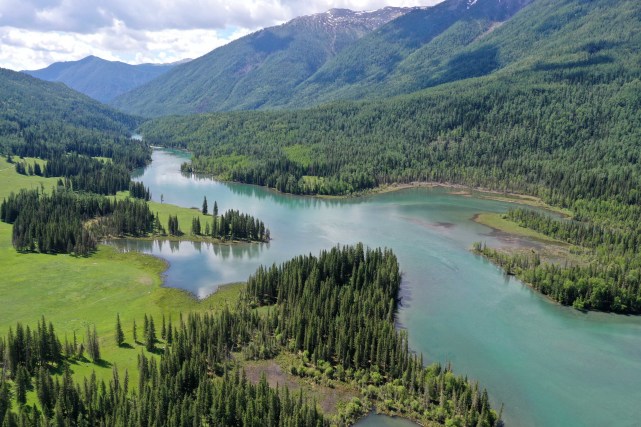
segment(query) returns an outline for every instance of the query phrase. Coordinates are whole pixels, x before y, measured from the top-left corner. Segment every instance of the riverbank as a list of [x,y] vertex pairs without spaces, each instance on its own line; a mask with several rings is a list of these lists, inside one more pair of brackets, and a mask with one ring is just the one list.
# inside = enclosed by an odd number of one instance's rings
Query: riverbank
[[398,184],[390,184],[377,187],[364,193],[365,194],[381,194],[415,188],[443,188],[449,190],[449,194],[483,199],[529,206],[544,209],[561,215],[567,218],[572,217],[573,213],[570,210],[554,206],[548,204],[538,197],[522,194],[510,192],[502,192],[479,187],[472,187],[460,184],[434,182],[430,181],[419,181],[415,182]]
[[564,247],[570,246],[566,243],[552,238],[536,231],[522,227],[515,223],[506,219],[505,214],[499,213],[479,213],[474,215],[471,220],[479,224],[484,225],[496,231],[512,236],[528,238],[546,245],[554,245]]

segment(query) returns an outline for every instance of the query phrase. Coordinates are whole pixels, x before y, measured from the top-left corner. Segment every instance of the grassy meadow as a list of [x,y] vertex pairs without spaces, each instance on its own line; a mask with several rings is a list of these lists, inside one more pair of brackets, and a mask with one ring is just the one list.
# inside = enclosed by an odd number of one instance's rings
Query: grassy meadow
[[[180,314],[218,310],[227,304],[233,305],[242,288],[242,284],[227,285],[205,300],[198,300],[187,292],[162,286],[162,274],[166,267],[164,260],[138,253],[121,253],[111,247],[101,245],[91,257],[78,257],[62,254],[17,253],[11,245],[12,225],[0,222],[0,336],[6,336],[8,330],[18,322],[34,327],[43,314],[48,321],[52,321],[63,344],[65,335],[71,343],[75,331],[79,341],[84,339],[87,326],[96,327],[100,342],[101,357],[104,362],[98,365],[88,362],[82,362],[71,366],[77,379],[90,375],[95,370],[98,378],[109,378],[114,364],[121,371],[128,369],[131,381],[137,381],[137,355],[144,350],[144,345],[134,343],[132,335],[134,318],[138,326],[138,336],[141,341],[144,314],[153,316],[159,338],[163,316],[177,320]],[[21,188],[39,188],[50,189],[58,179],[19,175],[3,157],[0,161],[0,199]],[[161,218],[177,214],[184,232],[188,232],[192,217],[198,211],[165,204],[154,204],[151,210],[159,212]],[[116,313],[120,315],[127,345],[119,348],[115,342]],[[35,159],[25,159],[31,163]]]

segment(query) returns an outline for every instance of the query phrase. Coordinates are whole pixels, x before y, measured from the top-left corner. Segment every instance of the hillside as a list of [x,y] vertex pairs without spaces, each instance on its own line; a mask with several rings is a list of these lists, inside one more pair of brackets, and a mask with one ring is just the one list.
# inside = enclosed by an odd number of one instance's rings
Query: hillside
[[384,98],[393,95],[409,93],[442,83],[488,74],[509,63],[512,58],[500,60],[497,47],[467,48],[480,44],[484,38],[533,0],[447,0],[433,7],[415,10],[391,22],[351,45],[319,69],[314,75],[298,86],[284,107],[303,107],[340,99]]
[[[0,152],[4,154],[8,152],[24,156],[47,157],[55,151],[74,151],[94,155],[112,150],[111,145],[115,142],[126,143],[126,137],[142,120],[117,111],[71,89],[60,83],[52,83],[43,81],[24,74],[0,68]],[[112,157],[110,151],[107,156]]]
[[433,7],[406,9],[387,8],[371,13],[334,10],[322,14],[299,18],[279,27],[269,28],[234,42],[114,100],[113,105],[126,111],[151,116],[219,111],[309,107],[333,100],[375,98],[412,92],[442,83],[488,74],[512,62],[514,57],[501,58],[496,46],[471,49],[533,0],[447,0]]
[[142,85],[165,73],[175,66],[175,64],[148,64],[132,65],[117,61],[109,61],[93,56],[89,56],[81,60],[55,63],[43,69],[23,72],[34,77],[44,80],[64,83],[71,88],[104,103],[111,101],[115,97]]
[[[302,111],[232,113],[161,119],[144,124],[143,132],[150,143],[188,147],[197,155],[192,168],[232,179],[272,186],[290,192],[338,192],[329,188],[297,189],[300,178],[312,175],[336,180],[343,193],[388,183],[425,179],[446,180],[503,188],[546,195],[560,191],[560,183],[567,183],[567,190],[577,195],[604,189],[594,185],[577,187],[572,182],[582,175],[597,176],[610,166],[630,170],[628,186],[639,176],[637,158],[640,124],[637,91],[641,74],[641,56],[636,48],[641,42],[638,19],[641,14],[641,4],[628,0],[565,1],[538,0],[468,49],[497,49],[499,58],[514,58],[512,64],[489,75],[445,84],[411,95],[372,102],[342,102]],[[291,185],[275,185],[279,178]],[[563,174],[562,169],[574,170],[572,174]]]
[[262,30],[230,43],[188,63],[176,67],[164,75],[147,84],[115,99],[111,104],[125,111],[148,116],[154,116],[245,109],[255,109],[286,102],[297,86],[311,76],[325,63],[355,41],[393,19],[412,10],[405,8],[387,8],[372,12],[355,12],[343,9],[333,9],[325,13],[297,18],[285,24]]

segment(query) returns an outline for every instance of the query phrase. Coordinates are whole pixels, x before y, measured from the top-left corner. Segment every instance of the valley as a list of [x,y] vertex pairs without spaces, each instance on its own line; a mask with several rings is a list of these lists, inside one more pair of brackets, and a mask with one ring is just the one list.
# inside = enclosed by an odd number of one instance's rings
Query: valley
[[[374,426],[629,426],[638,424],[641,375],[641,101],[641,3],[630,0],[448,0],[359,11],[334,7],[325,11],[293,4],[265,11],[266,5],[214,7],[221,16],[210,17],[208,1],[168,13],[168,4],[135,18],[105,2],[99,32],[91,29],[92,7],[77,12],[88,19],[82,25],[57,6],[24,5],[20,17],[0,5],[0,64],[16,51],[27,64],[65,58],[33,71],[0,71],[0,426],[113,425]],[[62,33],[79,51],[59,49]],[[48,45],[33,35],[34,29],[50,36]],[[203,27],[190,28],[196,9]],[[186,45],[199,35],[203,46]],[[25,25],[29,9],[38,17]]]
[[[634,384],[638,380],[627,376],[637,371],[636,338],[641,331],[639,318],[601,313],[583,313],[551,302],[515,279],[506,277],[499,269],[470,252],[474,241],[485,241],[489,246],[509,249],[519,247],[470,220],[477,212],[505,212],[516,206],[512,203],[449,194],[442,188],[420,188],[342,200],[307,198],[277,193],[260,187],[214,181],[202,176],[181,175],[178,167],[189,157],[181,152],[155,151],[152,165],[133,177],[148,184],[154,193],[163,192],[168,202],[184,206],[194,205],[206,193],[216,198],[221,206],[233,205],[254,212],[271,225],[273,240],[268,244],[221,248],[184,242],[172,251],[167,245],[128,246],[166,259],[170,266],[166,273],[166,285],[179,287],[204,297],[215,291],[219,283],[246,280],[246,272],[264,265],[277,264],[298,254],[361,241],[372,247],[385,246],[397,252],[403,273],[402,298],[397,322],[410,333],[410,347],[425,354],[426,359],[452,363],[455,372],[464,372],[487,387],[496,408],[505,403],[503,417],[508,425],[550,425],[560,421],[565,425],[594,425],[625,413],[634,414]],[[594,412],[585,412],[585,395],[572,396],[571,389],[589,390],[594,399]],[[595,386],[594,377],[604,382],[611,374],[617,377],[617,387],[604,389]],[[608,416],[597,402],[609,402],[613,409]],[[613,358],[617,361],[599,368],[599,363]],[[453,227],[442,227],[440,223],[453,223]],[[618,399],[628,395],[627,405]]]

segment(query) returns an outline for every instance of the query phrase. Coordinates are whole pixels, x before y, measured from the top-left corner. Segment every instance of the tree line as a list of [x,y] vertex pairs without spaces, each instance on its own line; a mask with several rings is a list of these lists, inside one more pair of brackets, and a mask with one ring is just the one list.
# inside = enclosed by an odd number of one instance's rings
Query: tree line
[[108,195],[114,195],[119,191],[123,191],[128,189],[130,185],[131,177],[126,165],[113,162],[95,159],[84,155],[72,154],[69,154],[48,160],[44,168],[44,177],[58,177],[69,178],[73,189],[76,191],[82,191]]
[[[60,187],[49,194],[36,190],[22,190],[18,193],[13,193],[0,204],[0,221],[13,224],[12,245],[19,251],[37,251],[43,253],[74,253],[78,255],[86,255],[95,250],[98,238],[108,235],[121,235],[142,236],[153,231],[154,218],[146,202],[133,199],[116,200],[104,196],[87,193],[77,193]],[[91,222],[89,226],[84,225],[87,221]]]
[[539,254],[509,254],[478,243],[474,245],[474,251],[486,257],[504,269],[509,274],[516,276],[540,292],[565,305],[569,305],[582,310],[590,310],[609,311],[627,314],[641,314],[640,266],[636,258],[603,257],[587,265],[560,265],[549,263],[542,263]]

